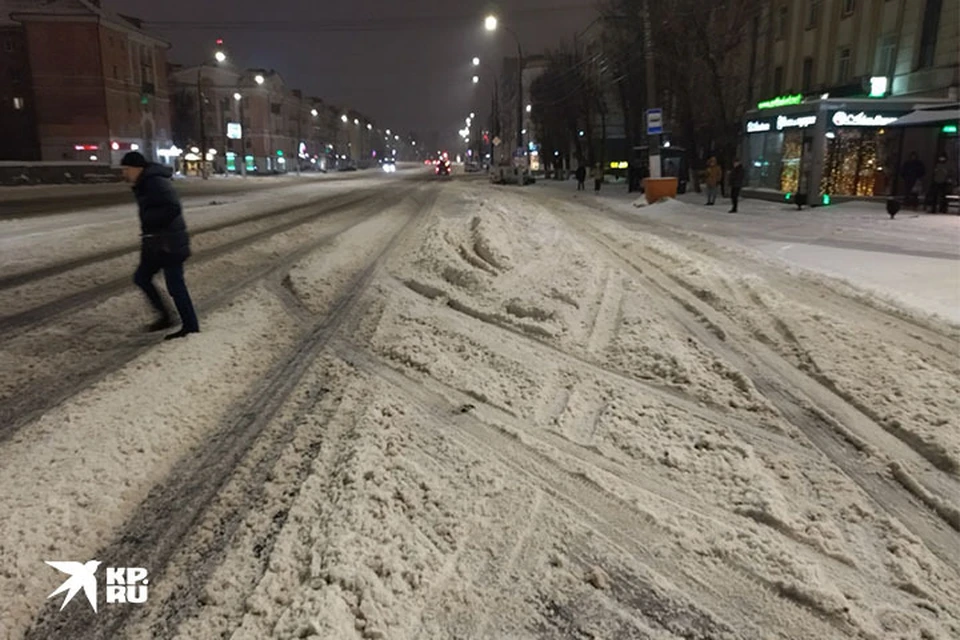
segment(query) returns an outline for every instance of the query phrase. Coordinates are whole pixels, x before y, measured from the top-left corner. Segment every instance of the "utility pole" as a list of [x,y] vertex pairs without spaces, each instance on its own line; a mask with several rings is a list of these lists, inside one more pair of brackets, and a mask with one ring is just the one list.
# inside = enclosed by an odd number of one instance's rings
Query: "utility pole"
[[[650,6],[650,0],[643,0],[642,10],[644,25],[644,46],[645,50],[647,99],[648,109],[655,108],[657,100],[654,51],[653,46]],[[661,178],[660,135],[648,135],[649,168],[650,178]],[[645,118],[645,129],[647,123]]]
[[202,89],[202,72],[204,65],[202,64],[198,66],[197,77],[197,89],[199,122],[200,150],[200,157],[201,175],[204,180],[208,179],[206,159],[208,149],[207,144],[205,126],[204,99]]

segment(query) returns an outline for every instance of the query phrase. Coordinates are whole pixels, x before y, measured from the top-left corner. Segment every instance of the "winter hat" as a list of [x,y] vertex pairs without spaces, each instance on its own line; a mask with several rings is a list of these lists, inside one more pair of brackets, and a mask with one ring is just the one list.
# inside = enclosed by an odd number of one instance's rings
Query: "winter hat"
[[121,166],[126,167],[143,168],[147,167],[148,163],[145,157],[140,152],[132,151],[125,154],[121,162]]

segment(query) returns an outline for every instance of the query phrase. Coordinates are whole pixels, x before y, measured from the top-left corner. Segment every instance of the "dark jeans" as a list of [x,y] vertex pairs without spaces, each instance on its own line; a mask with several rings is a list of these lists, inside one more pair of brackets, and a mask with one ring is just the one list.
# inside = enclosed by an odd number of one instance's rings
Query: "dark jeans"
[[934,212],[946,213],[948,209],[947,204],[947,196],[949,192],[949,185],[946,183],[932,183],[928,192],[926,204],[932,214]]
[[741,190],[741,187],[731,187],[731,194],[732,206],[731,211],[736,212],[738,208],[738,203]]
[[184,279],[183,261],[175,258],[165,257],[148,258],[142,255],[141,262],[134,275],[134,282],[144,293],[155,310],[164,316],[169,317],[170,313],[153,282],[153,278],[159,271],[163,270],[167,289],[175,304],[180,317],[183,329],[189,331],[199,331],[198,319]]
[[581,191],[585,190],[585,181],[583,180],[578,180],[577,189],[579,191]]

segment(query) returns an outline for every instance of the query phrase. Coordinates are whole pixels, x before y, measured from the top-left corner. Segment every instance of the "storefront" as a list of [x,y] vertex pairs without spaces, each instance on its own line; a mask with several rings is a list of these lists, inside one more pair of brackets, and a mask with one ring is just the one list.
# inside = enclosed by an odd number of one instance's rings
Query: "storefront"
[[913,111],[921,101],[896,99],[826,99],[808,101],[794,100],[789,104],[760,109],[748,113],[744,122],[745,132],[743,159],[747,174],[747,190],[757,195],[776,193],[783,197],[796,193],[806,193],[811,203],[829,202],[833,197],[876,197],[888,195],[896,191],[896,177],[903,153],[929,151],[926,155],[933,155],[937,142],[916,140],[905,150],[903,130],[888,127],[899,118]]

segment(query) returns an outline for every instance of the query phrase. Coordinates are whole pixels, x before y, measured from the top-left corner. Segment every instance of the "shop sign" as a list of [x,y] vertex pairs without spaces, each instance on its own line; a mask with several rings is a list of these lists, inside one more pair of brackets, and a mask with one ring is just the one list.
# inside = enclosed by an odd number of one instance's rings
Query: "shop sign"
[[242,124],[233,122],[227,122],[227,139],[234,139],[238,140],[242,138]]
[[775,98],[757,103],[758,109],[768,109],[796,105],[801,103],[803,99],[803,94],[795,94],[793,95],[789,95],[779,96]]
[[806,128],[815,125],[817,121],[817,117],[816,115],[792,117],[781,115],[777,119],[777,130],[781,130],[789,128]]
[[858,126],[861,127],[880,127],[888,125],[898,119],[897,117],[892,117],[875,114],[869,115],[864,112],[853,114],[842,111],[837,111],[833,116],[832,120],[834,125],[840,127]]
[[772,126],[770,122],[752,121],[748,121],[746,129],[748,133],[756,133],[767,132],[771,130]]

